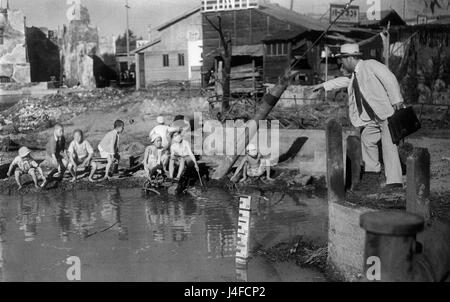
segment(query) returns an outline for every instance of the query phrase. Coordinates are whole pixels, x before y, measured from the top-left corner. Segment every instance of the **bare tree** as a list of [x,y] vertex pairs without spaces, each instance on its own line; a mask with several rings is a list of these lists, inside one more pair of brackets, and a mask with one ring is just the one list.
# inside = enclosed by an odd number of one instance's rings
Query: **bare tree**
[[220,15],[217,16],[218,21],[217,25],[213,22],[205,15],[206,19],[213,29],[214,28],[218,33],[220,38],[221,44],[220,56],[222,57],[224,65],[222,71],[222,87],[223,91],[222,108],[222,114],[230,109],[229,100],[231,95],[230,82],[231,67],[232,51],[232,43],[231,36],[228,32],[224,33],[222,26],[222,20]]

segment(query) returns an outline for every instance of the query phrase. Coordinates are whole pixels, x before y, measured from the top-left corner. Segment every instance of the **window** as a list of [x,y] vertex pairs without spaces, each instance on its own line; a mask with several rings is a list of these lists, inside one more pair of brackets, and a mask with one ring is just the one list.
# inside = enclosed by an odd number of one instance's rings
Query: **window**
[[271,44],[267,44],[266,47],[266,55],[269,56],[283,56],[288,54],[288,45],[285,43],[273,43]]
[[180,66],[184,66],[185,64],[185,59],[184,54],[178,54],[178,65]]
[[164,54],[163,57],[163,67],[168,67],[169,65],[169,56],[168,54]]

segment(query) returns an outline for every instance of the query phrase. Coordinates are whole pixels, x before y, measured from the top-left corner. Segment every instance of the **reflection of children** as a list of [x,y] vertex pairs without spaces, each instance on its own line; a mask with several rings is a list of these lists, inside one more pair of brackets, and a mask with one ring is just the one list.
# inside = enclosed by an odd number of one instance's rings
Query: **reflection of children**
[[21,147],[19,150],[19,155],[14,159],[9,168],[7,175],[10,177],[15,167],[16,168],[14,173],[16,182],[17,182],[19,191],[22,188],[21,179],[20,179],[22,175],[27,174],[31,176],[36,188],[39,188],[38,183],[38,177],[42,179],[45,183],[45,178],[43,174],[42,170],[36,162],[31,156],[31,151],[26,147]]
[[177,178],[174,180],[179,180],[183,172],[186,165],[187,164],[192,161],[195,166],[195,170],[199,171],[198,165],[194,155],[188,142],[182,138],[180,131],[172,133],[172,144],[170,150],[171,155],[169,165],[169,177],[173,178],[174,175],[175,163],[178,163],[179,165]]
[[164,149],[161,136],[156,135],[152,137],[151,145],[147,147],[145,151],[143,165],[144,165],[144,169],[150,178],[154,173],[158,169],[167,173],[166,169],[168,157]]
[[68,149],[69,157],[69,164],[68,169],[73,177],[72,182],[76,182],[77,178],[77,168],[87,168],[91,165],[91,172],[89,176],[89,181],[93,182],[93,176],[96,170],[96,162],[91,162],[94,152],[92,147],[88,141],[84,139],[82,130],[78,129],[74,131],[74,140],[70,144]]
[[108,180],[110,178],[109,175],[110,170],[114,162],[119,162],[120,158],[119,151],[119,136],[124,130],[124,122],[120,120],[116,120],[114,124],[114,129],[107,133],[98,145],[98,149],[100,153],[101,158],[107,159],[107,164],[105,173],[104,180]]
[[270,163],[268,159],[263,159],[261,154],[257,150],[256,146],[249,144],[247,148],[247,154],[240,164],[232,178],[232,180],[236,179],[241,171],[243,169],[243,177],[241,182],[246,181],[247,177],[261,177],[266,172],[266,177],[268,181],[274,180],[270,176]]

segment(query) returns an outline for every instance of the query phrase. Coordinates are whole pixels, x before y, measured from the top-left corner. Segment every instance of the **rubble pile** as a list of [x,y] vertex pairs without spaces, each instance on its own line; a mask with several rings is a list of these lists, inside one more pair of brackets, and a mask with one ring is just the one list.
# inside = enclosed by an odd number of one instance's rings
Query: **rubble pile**
[[[281,128],[298,129],[325,129],[327,120],[331,118],[336,118],[345,128],[351,125],[348,116],[348,110],[346,102],[329,102],[325,101],[322,103],[315,104],[299,105],[291,108],[275,106],[268,116],[268,119],[273,120],[279,120]],[[231,112],[227,114],[227,118],[248,120],[253,118],[255,111],[259,106],[259,104],[253,105],[243,102],[234,104],[232,106]]]
[[62,122],[87,111],[98,110],[122,105],[133,101],[132,93],[127,93],[116,89],[95,89],[97,90],[61,92],[54,95],[38,97],[26,97],[10,108],[0,113],[0,132],[22,133],[30,131],[52,127],[57,122]]

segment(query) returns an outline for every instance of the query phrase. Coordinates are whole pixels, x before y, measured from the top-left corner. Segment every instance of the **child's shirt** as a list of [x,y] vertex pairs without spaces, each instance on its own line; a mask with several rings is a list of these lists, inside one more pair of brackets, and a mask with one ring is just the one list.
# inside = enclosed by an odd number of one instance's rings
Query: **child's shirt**
[[185,140],[183,140],[179,143],[172,143],[170,150],[171,151],[171,155],[177,157],[182,157],[189,156],[191,151],[189,143]]
[[147,161],[143,163],[148,165],[152,166],[155,166],[161,163],[161,159],[163,150],[162,148],[160,149],[153,145],[152,145],[148,147],[147,148],[146,152],[148,152],[148,154]]
[[150,140],[151,139],[156,135],[160,136],[162,140],[162,144],[164,148],[167,148],[169,145],[169,126],[165,125],[156,125],[151,131],[149,135]]
[[53,134],[49,139],[49,140],[46,146],[47,155],[51,157],[53,155],[54,155],[58,157],[65,149],[66,142],[64,136],[60,137],[59,139]]
[[83,140],[79,145],[75,140],[70,143],[68,150],[69,153],[75,156],[79,159],[83,159],[88,157],[89,155],[94,153],[94,151],[90,143],[86,140]]
[[99,150],[107,153],[114,154],[118,153],[119,136],[118,132],[114,129],[107,133],[101,141],[98,146]]
[[32,168],[37,168],[38,166],[37,162],[31,157],[30,156],[23,158],[17,155],[11,164],[13,166],[17,166],[20,171],[26,173]]
[[247,162],[251,168],[259,168],[259,167],[261,164],[261,155],[259,152],[258,155],[255,157],[253,157],[247,154],[246,159]]

